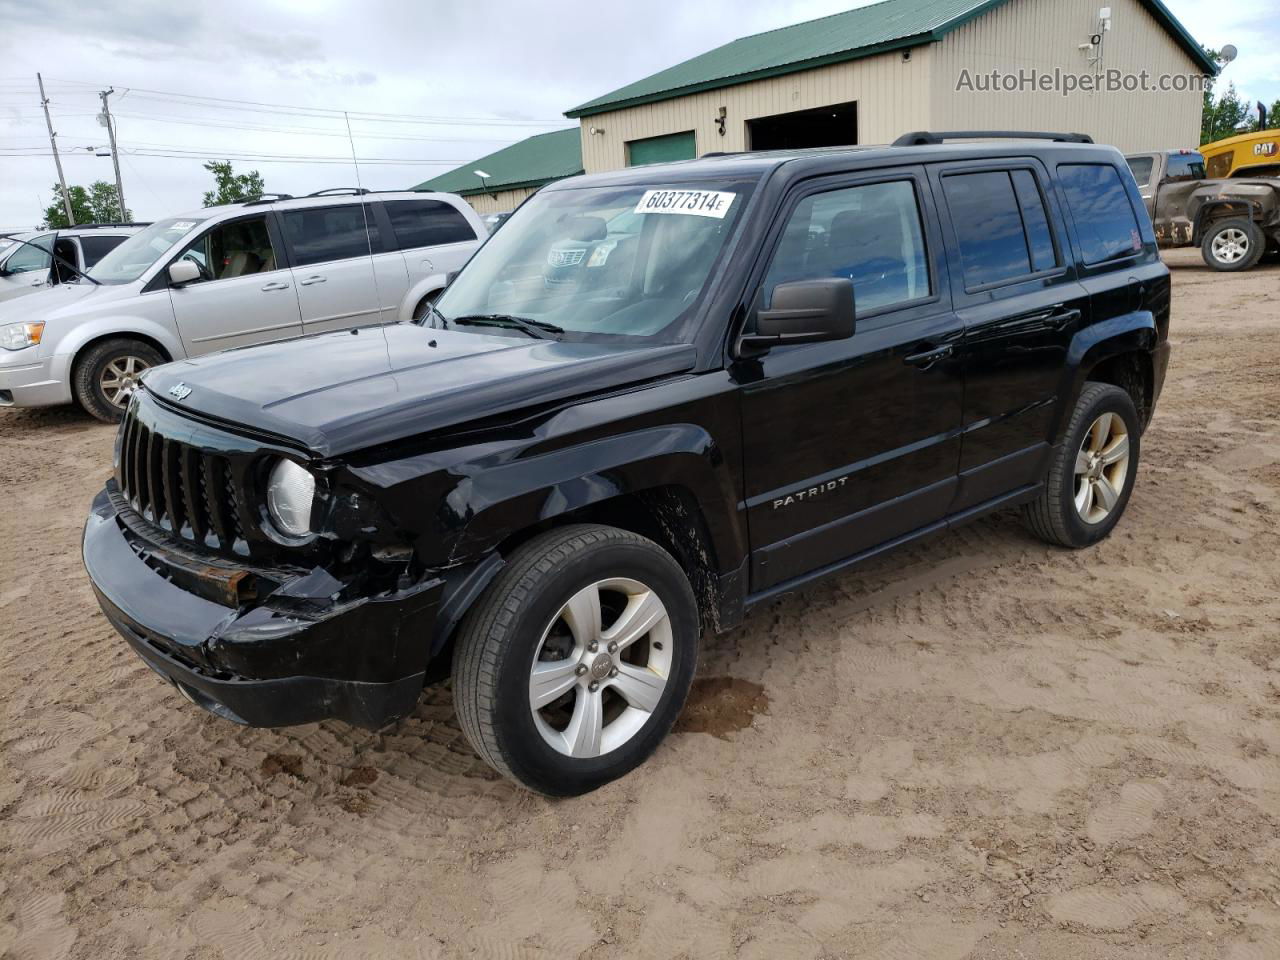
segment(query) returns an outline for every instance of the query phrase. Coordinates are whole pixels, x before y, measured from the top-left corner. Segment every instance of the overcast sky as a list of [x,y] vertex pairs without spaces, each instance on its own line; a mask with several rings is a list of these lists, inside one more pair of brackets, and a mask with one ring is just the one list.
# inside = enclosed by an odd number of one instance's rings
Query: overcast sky
[[[260,169],[270,190],[297,194],[355,182],[344,120],[325,109],[384,114],[351,120],[364,186],[377,189],[406,187],[531,134],[573,125],[561,116],[563,110],[740,36],[860,6],[858,0],[657,0],[551,6],[504,0],[454,2],[222,0],[214,5],[163,0],[86,3],[0,0],[0,229],[38,224],[57,178],[51,157],[18,155],[47,151],[48,142],[35,84],[36,71],[43,73],[69,183],[114,179],[110,160],[84,148],[105,146],[105,131],[96,123],[97,91],[114,85],[126,199],[137,218],[153,219],[200,206],[201,193],[212,185],[200,154],[236,157],[236,169]],[[1241,54],[1223,76],[1250,97],[1270,103],[1280,95],[1280,32],[1272,0],[1164,0],[1198,40],[1214,48],[1234,42]],[[181,95],[260,104],[197,104]]]

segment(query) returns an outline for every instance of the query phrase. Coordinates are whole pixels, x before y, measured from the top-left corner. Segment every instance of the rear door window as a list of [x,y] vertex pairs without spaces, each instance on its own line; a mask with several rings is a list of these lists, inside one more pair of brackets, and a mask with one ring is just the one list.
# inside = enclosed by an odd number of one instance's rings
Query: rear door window
[[1058,262],[1044,201],[1034,175],[1025,168],[944,175],[942,183],[961,254],[965,285],[969,289],[1013,280],[1056,267]]
[[1141,252],[1143,245],[1138,220],[1118,171],[1110,164],[1066,164],[1058,166],[1058,174],[1082,249],[1085,264],[1095,264]]
[[398,246],[403,249],[426,247],[471,241],[476,239],[476,234],[463,214],[451,205],[441,201],[425,199],[385,201],[384,205],[391,222]]
[[363,204],[348,204],[334,207],[286,210],[281,213],[285,236],[296,265],[303,266],[358,257],[366,257],[384,250],[373,211],[365,209]]
[[83,236],[79,238],[85,269],[93,266],[106,254],[122,243],[126,238],[122,236]]

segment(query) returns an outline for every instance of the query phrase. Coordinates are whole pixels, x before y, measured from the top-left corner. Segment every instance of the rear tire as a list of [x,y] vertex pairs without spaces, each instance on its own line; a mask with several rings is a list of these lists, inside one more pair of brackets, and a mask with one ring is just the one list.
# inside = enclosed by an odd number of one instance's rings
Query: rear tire
[[1244,218],[1234,218],[1215,223],[1205,235],[1201,246],[1203,260],[1213,269],[1226,272],[1233,272],[1251,269],[1258,263],[1266,250],[1267,240],[1260,227],[1252,221]]
[[1134,486],[1140,453],[1140,421],[1132,399],[1126,391],[1109,384],[1088,382],[1081,393],[1061,442],[1054,450],[1043,493],[1023,508],[1024,523],[1035,536],[1049,543],[1072,548],[1088,547],[1107,536],[1122,516]]
[[146,369],[165,363],[165,359],[155,348],[144,342],[129,338],[117,338],[104,341],[93,346],[77,359],[72,378],[73,393],[76,401],[92,416],[99,420],[110,423],[118,422],[122,417],[130,394],[136,386],[136,376]]
[[574,525],[542,534],[518,548],[463,622],[456,644],[453,676],[455,707],[462,730],[481,758],[501,774],[537,792],[557,797],[584,794],[622,776],[647,759],[666,735],[684,703],[696,668],[700,626],[693,592],[683,571],[665,549],[639,535],[602,525]]

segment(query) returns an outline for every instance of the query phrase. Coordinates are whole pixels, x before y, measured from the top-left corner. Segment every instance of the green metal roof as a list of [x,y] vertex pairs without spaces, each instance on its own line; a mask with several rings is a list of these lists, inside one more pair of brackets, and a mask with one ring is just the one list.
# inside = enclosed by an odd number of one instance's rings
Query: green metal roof
[[[950,32],[1009,0],[885,0],[868,6],[739,39],[582,104],[566,112],[569,118],[583,117],[845,61],[940,40]],[[1206,73],[1217,74],[1216,65],[1160,0],[1138,0]]]
[[[456,193],[464,196],[510,189],[541,186],[551,181],[583,173],[580,127],[535,135],[419,184],[411,189],[422,191],[436,191]],[[473,173],[477,168],[491,175],[484,183]]]

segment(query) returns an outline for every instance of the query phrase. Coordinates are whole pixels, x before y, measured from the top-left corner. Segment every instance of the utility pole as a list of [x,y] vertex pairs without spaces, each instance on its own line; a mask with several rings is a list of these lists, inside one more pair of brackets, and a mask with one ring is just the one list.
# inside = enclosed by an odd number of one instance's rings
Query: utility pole
[[37,77],[41,99],[60,185],[65,212],[70,226],[76,225],[70,198],[61,163],[56,143],[56,135],[52,126],[48,105],[49,101],[45,95],[41,73],[37,73]]
[[113,118],[111,116],[108,103],[108,98],[114,91],[113,87],[99,93],[104,108],[100,119],[108,132],[112,158],[114,167],[121,223],[128,221],[123,190]]

